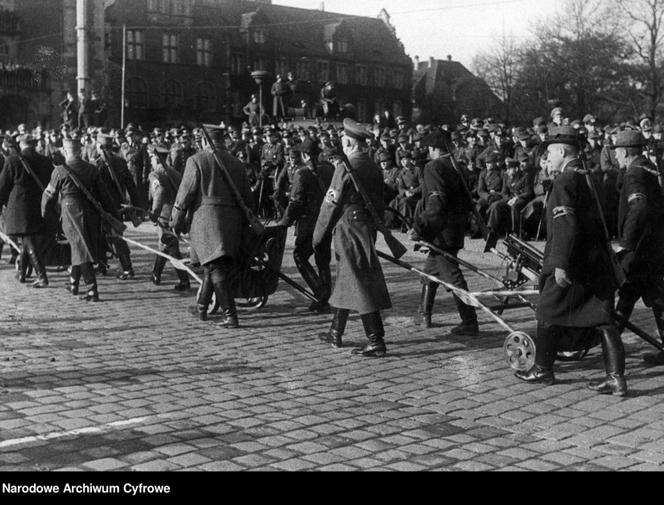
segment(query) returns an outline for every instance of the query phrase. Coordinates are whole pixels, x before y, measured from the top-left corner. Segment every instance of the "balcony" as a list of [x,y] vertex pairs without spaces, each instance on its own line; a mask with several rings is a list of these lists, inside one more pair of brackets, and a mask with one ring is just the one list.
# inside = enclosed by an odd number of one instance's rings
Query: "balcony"
[[13,65],[7,65],[0,63],[0,88],[4,91],[48,91],[47,74],[46,69],[34,70],[30,68]]
[[20,32],[20,21],[17,15],[13,12],[6,9],[0,9],[0,35],[9,36],[17,36]]

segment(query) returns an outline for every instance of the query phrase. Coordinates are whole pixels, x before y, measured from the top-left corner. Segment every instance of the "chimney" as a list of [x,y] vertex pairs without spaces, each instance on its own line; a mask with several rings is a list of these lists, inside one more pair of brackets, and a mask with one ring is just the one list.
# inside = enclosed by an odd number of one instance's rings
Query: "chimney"
[[323,2],[325,1],[321,2],[320,6],[320,10],[323,12],[325,12],[325,2]]
[[452,60],[452,55],[447,54],[449,55],[447,55],[447,59],[450,63]]
[[429,60],[429,68],[433,68],[435,61],[434,57],[430,57]]
[[420,60],[419,56],[415,56],[414,59],[415,71],[418,71],[419,69],[420,64]]

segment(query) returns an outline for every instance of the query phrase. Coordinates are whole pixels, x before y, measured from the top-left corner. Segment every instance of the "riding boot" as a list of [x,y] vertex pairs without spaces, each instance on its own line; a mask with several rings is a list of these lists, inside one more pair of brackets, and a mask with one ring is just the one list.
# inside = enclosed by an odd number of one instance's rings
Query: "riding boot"
[[90,302],[99,302],[99,298],[98,287],[96,279],[95,271],[91,263],[85,263],[80,266],[81,273],[83,277],[84,281],[86,285],[86,294],[80,297],[80,300]]
[[331,309],[329,304],[329,300],[331,296],[332,289],[331,272],[328,264],[327,266],[319,267],[320,290],[317,294],[319,301],[319,313],[330,313]]
[[542,384],[546,386],[551,386],[555,384],[554,370],[553,369],[557,352],[558,330],[554,327],[545,327],[538,324],[537,335],[535,340],[536,350],[535,366],[530,370],[526,372],[518,372],[514,375],[522,381],[533,384]]
[[27,253],[27,249],[23,246],[20,253],[17,258],[16,265],[16,272],[15,277],[18,282],[22,284],[26,283],[27,272],[29,263],[29,258]]
[[[644,355],[643,359],[646,364],[650,366],[664,366],[664,352],[660,352],[656,353],[649,353]],[[653,312],[657,327],[660,339],[664,344],[664,315],[660,309],[653,308]]]
[[331,345],[334,348],[343,348],[342,338],[344,334],[350,311],[345,309],[335,309],[333,319],[330,330],[326,333],[320,334],[319,339],[324,342]]
[[175,291],[183,292],[189,290],[191,287],[189,275],[185,270],[176,269],[176,274],[180,282],[173,287]]
[[224,318],[218,325],[229,329],[235,329],[239,327],[239,323],[236,308],[235,301],[230,292],[227,281],[225,279],[221,280],[217,278],[213,278],[212,281],[217,301],[220,305],[220,309]]
[[161,283],[161,276],[166,263],[166,259],[160,256],[157,256],[154,263],[152,275],[152,281],[154,285],[159,286]]
[[353,351],[353,355],[360,355],[366,357],[375,357],[380,358],[386,355],[387,349],[384,340],[385,333],[381,316],[379,312],[361,316],[366,335],[369,341],[368,345],[362,348],[358,348]]
[[37,279],[32,285],[33,288],[43,288],[48,287],[49,283],[46,271],[34,246],[30,246],[27,251],[30,261],[34,269]]
[[609,394],[622,397],[627,394],[627,384],[624,376],[625,372],[625,351],[624,346],[617,328],[613,327],[609,328],[605,328],[601,330],[601,342],[603,353],[604,363],[607,377],[604,381],[589,383],[588,388],[601,394]]
[[418,325],[421,325],[428,329],[432,328],[432,316],[436,293],[438,288],[438,284],[432,283],[423,285],[421,295],[419,311],[419,316],[417,321]]
[[[308,261],[300,261],[296,260],[296,266],[301,276],[317,298],[322,288],[322,283],[315,270]],[[313,302],[308,309],[312,312],[317,312],[320,306],[320,299],[319,302]]]
[[79,287],[81,275],[81,271],[80,266],[72,266],[71,269],[70,278],[69,282],[66,286],[68,292],[74,296],[77,296],[79,293]]
[[214,287],[212,283],[210,275],[205,274],[203,278],[203,281],[198,299],[196,308],[197,314],[201,321],[207,321],[208,317],[208,310],[212,300],[212,296],[214,291]]
[[453,298],[462,322],[460,325],[452,329],[450,333],[455,336],[462,336],[475,337],[479,336],[479,325],[475,308],[464,303],[458,296],[454,295]]

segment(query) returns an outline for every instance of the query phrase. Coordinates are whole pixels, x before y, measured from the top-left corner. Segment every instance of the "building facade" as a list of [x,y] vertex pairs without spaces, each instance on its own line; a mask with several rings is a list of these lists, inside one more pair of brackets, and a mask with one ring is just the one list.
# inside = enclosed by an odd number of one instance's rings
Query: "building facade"
[[500,117],[504,108],[502,102],[491,90],[485,81],[473,74],[460,63],[455,61],[450,57],[446,60],[437,60],[431,57],[428,61],[420,62],[416,56],[414,64],[413,85],[414,120],[421,123],[456,124],[464,113],[471,117],[485,118],[490,116]]
[[107,102],[110,126],[119,126],[123,101],[123,53],[127,56],[124,77],[124,101],[125,121],[147,125],[230,121],[237,124],[245,119],[242,109],[260,89],[251,76],[253,70],[266,70],[270,75],[262,85],[266,113],[272,114],[271,87],[277,75],[293,75],[295,87],[286,104],[292,113],[301,114],[303,101],[311,115],[319,101],[321,89],[327,81],[334,81],[340,103],[349,107],[360,121],[370,121],[375,113],[388,109],[397,114],[410,115],[411,109],[412,65],[384,11],[376,18],[364,17],[274,5],[267,0],[0,0],[0,62],[16,63],[38,71],[40,80],[48,76],[48,82],[39,82],[40,99],[29,98],[27,103],[40,102],[40,106],[28,105],[24,121],[39,121],[48,127],[59,123],[59,104],[67,91],[77,94],[77,2],[85,1],[88,12],[87,20],[89,75],[88,89],[96,92]]

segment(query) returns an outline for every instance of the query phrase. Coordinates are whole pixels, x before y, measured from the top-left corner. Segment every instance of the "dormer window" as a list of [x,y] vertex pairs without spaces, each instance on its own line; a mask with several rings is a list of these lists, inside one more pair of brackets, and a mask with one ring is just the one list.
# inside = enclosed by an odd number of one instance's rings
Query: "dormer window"
[[253,40],[255,44],[265,44],[266,40],[266,34],[264,30],[263,30],[258,29],[253,31]]

